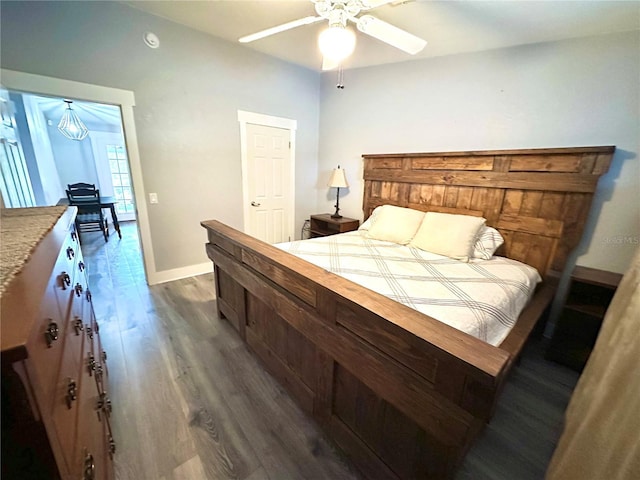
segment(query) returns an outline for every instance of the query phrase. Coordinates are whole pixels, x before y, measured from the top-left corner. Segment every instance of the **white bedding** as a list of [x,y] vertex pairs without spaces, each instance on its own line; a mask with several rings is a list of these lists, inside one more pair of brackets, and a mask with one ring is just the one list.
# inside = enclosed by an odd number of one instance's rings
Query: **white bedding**
[[325,237],[279,244],[275,246],[334,273],[406,305],[495,346],[502,342],[533,294],[536,284],[542,280],[537,271],[531,267],[516,261],[501,257],[494,257],[489,260],[472,260],[467,263],[434,254],[415,248],[388,242],[369,239],[355,231],[347,233]]

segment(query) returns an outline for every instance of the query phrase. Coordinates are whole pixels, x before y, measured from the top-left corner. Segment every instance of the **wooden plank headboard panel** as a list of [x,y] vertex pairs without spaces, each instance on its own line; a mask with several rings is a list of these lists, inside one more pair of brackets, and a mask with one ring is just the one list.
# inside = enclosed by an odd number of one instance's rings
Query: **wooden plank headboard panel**
[[611,146],[591,147],[426,153],[364,154],[364,190],[363,207],[365,220],[378,205],[390,204],[423,210],[484,216],[488,224],[498,229],[505,238],[505,244],[498,253],[534,266],[545,277],[551,270],[562,271],[570,252],[580,241],[599,177],[608,171],[615,148]]

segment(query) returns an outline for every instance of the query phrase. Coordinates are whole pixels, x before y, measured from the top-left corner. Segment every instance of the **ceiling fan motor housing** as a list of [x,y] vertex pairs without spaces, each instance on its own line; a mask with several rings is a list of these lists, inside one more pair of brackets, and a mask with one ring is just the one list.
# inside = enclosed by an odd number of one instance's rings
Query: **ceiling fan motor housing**
[[362,1],[358,0],[317,0],[319,1],[314,1],[317,14],[324,18],[328,19],[330,26],[338,25],[345,26],[348,19],[353,19],[361,10],[366,8]]

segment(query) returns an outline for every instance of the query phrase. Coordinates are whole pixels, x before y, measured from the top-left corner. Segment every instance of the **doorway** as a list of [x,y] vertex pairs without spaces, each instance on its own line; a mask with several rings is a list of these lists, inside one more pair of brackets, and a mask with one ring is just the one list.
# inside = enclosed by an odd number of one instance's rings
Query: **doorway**
[[244,232],[270,243],[278,243],[292,240],[294,236],[295,158],[295,132],[297,124],[295,120],[239,111],[238,116],[241,128],[241,146],[244,212]]
[[124,90],[49,77],[2,69],[2,86],[9,90],[19,92],[52,97],[78,99],[82,101],[99,103],[113,106],[119,111],[124,139],[128,155],[130,170],[130,179],[133,189],[132,195],[136,202],[137,226],[144,263],[145,276],[149,284],[161,283],[162,279],[156,269],[150,230],[147,207],[144,201],[145,194],[133,112],[135,101],[133,92]]
[[[8,175],[3,167],[2,193],[5,205],[9,207],[24,206],[44,206],[53,205],[66,196],[65,191],[68,185],[81,182],[95,185],[102,197],[111,197],[115,199],[118,219],[122,221],[135,220],[135,210],[128,162],[119,107],[111,105],[9,91],[2,89],[2,107],[10,113],[3,116],[3,127],[2,138],[10,138],[9,133],[13,133],[14,141],[6,142],[13,150],[9,152],[5,147],[3,158],[8,157],[13,165],[12,173],[24,171],[22,175]],[[57,125],[65,110],[67,102],[72,102],[73,111],[89,130],[89,135],[83,140],[78,141],[70,140],[58,131]],[[16,202],[13,192],[26,192],[18,198],[25,201]],[[27,202],[30,191],[32,200]],[[6,127],[13,124],[13,128]]]

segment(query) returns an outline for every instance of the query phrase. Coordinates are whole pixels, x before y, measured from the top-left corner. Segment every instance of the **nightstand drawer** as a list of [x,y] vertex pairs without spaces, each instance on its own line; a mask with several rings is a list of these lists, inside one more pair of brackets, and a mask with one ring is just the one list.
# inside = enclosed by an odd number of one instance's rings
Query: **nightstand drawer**
[[592,315],[565,307],[558,322],[548,349],[546,353],[546,358],[561,364],[568,366],[574,370],[581,371],[586,363],[596,341],[602,322],[602,316]]
[[329,214],[310,215],[310,237],[313,238],[343,233],[355,230],[359,227],[359,221],[355,219],[344,217],[334,218]]

